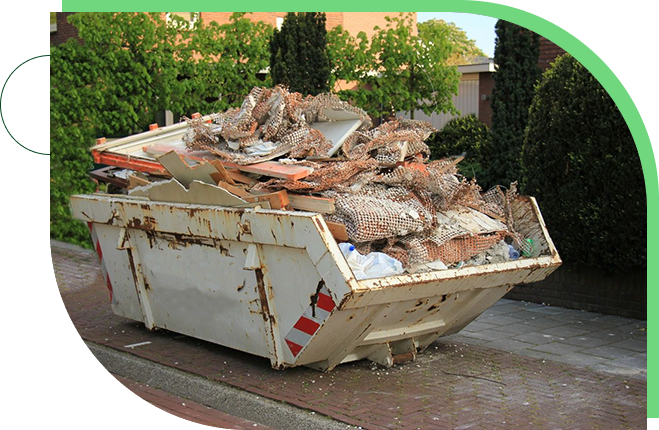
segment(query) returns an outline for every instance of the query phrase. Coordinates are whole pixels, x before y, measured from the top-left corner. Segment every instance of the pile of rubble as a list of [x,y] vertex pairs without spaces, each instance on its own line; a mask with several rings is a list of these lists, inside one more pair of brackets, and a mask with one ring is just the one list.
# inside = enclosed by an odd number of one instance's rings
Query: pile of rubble
[[180,147],[154,144],[143,148],[146,153],[154,156],[173,180],[135,174],[130,176],[132,195],[155,200],[178,201],[239,207],[259,206],[274,209],[315,211],[322,214],[338,241],[351,243],[363,256],[378,252],[398,260],[408,272],[431,270],[464,264],[481,264],[532,255],[532,243],[515,231],[511,203],[517,196],[515,183],[508,190],[498,186],[484,193],[475,181],[468,181],[457,172],[458,157],[429,161],[430,151],[425,141],[436,130],[427,122],[402,119],[394,119],[375,127],[365,112],[329,94],[304,97],[278,86],[274,88],[253,88],[241,107],[189,120]]
[[[346,227],[348,239],[360,253],[382,252],[397,259],[407,268],[416,265],[439,260],[448,265],[468,260],[487,251],[505,239],[516,249],[528,254],[530,244],[512,228],[513,222],[509,204],[517,195],[514,183],[508,191],[498,187],[483,194],[475,181],[467,181],[457,173],[456,165],[459,159],[446,159],[429,162],[430,150],[424,142],[435,130],[428,122],[396,119],[373,128],[367,114],[332,95],[325,94],[303,98],[299,93],[289,93],[284,87],[256,88],[246,97],[242,107],[211,115],[211,122],[192,119],[185,140],[190,150],[205,150],[227,161],[243,165],[281,158],[280,163],[310,167],[314,172],[300,179],[267,178],[250,187],[250,192],[269,193],[283,190],[334,199],[335,212],[324,215],[326,220]],[[341,149],[341,156],[330,158]]]

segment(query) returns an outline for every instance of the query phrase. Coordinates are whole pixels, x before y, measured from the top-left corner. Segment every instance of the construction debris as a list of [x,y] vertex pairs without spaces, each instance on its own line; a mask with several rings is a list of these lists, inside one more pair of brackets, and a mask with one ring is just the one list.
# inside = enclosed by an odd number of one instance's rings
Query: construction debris
[[[336,241],[349,242],[359,257],[382,253],[397,261],[409,272],[438,270],[464,264],[483,264],[510,260],[514,255],[531,256],[533,244],[516,231],[511,203],[517,196],[515,183],[507,189],[498,186],[484,193],[475,181],[468,181],[456,172],[461,156],[429,162],[430,150],[424,141],[436,130],[427,122],[400,119],[385,122],[374,128],[366,112],[328,94],[304,97],[279,86],[274,88],[254,88],[239,108],[188,120],[188,127],[179,141],[171,138],[164,143],[152,141],[140,150],[157,159],[173,179],[165,181],[155,176],[130,176],[131,195],[158,200],[240,207],[259,207],[283,210],[301,210],[322,213]],[[160,170],[149,166],[151,172]]]

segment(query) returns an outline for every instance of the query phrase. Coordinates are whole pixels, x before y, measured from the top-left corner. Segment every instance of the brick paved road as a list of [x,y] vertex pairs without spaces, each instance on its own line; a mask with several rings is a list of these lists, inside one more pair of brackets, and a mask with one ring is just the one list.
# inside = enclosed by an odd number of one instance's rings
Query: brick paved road
[[[456,428],[521,429],[567,428],[634,429],[646,426],[646,381],[621,376],[475,345],[442,340],[435,343],[414,362],[385,370],[365,361],[340,366],[328,375],[304,368],[276,371],[271,369],[267,360],[163,330],[148,333],[141,324],[114,315],[109,307],[107,292],[99,275],[83,288],[79,284],[87,279],[79,276],[84,267],[94,267],[94,254],[53,247],[53,260],[64,303],[76,327],[84,339],[185,371],[223,382],[259,395],[318,412],[347,423],[372,428]],[[125,346],[143,342],[151,342],[131,349]]]
[[162,390],[154,388],[142,383],[136,382],[118,375],[114,375],[116,379],[134,393],[155,406],[178,417],[197,423],[215,427],[228,428],[240,430],[247,429],[255,429],[259,430],[268,429],[268,427],[223,413],[195,402],[172,395]]

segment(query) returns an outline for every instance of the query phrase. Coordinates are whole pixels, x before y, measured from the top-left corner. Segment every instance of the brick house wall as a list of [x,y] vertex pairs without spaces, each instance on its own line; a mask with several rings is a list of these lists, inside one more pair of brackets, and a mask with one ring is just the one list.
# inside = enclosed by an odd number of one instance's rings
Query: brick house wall
[[50,33],[50,44],[55,46],[64,43],[71,38],[79,39],[77,29],[72,25],[68,23],[67,18],[70,15],[74,14],[75,12],[71,13],[67,13],[57,12],[56,15],[56,31]]
[[[385,28],[387,24],[386,17],[397,17],[400,12],[345,12],[343,15],[343,28],[349,32],[352,36],[356,36],[360,31],[364,31],[368,37],[370,39],[375,32],[373,29],[377,25],[381,28]],[[416,24],[417,21],[417,13],[413,12],[413,19]],[[414,28],[414,32],[416,35],[416,25]]]
[[491,96],[494,85],[493,72],[481,72],[479,75],[479,97],[478,118],[490,128],[492,125],[492,119]]
[[[360,31],[364,31],[370,38],[374,33],[374,26],[385,27],[387,23],[385,16],[397,16],[399,12],[326,12],[326,17],[327,29],[329,30],[341,24],[351,35],[356,36]],[[66,17],[73,13],[61,13],[56,13],[57,19],[57,31],[51,33],[51,45],[58,45],[73,37],[77,38],[77,30],[71,25],[66,22]],[[277,18],[283,18],[287,12],[253,12],[247,14],[246,17],[255,22],[260,21],[273,26],[277,26]],[[200,12],[201,18],[204,22],[209,22],[214,21],[221,25],[230,22],[230,18],[233,12]],[[415,22],[417,17],[416,12],[412,14]],[[163,20],[165,15],[163,12]]]
[[544,37],[540,35],[540,49],[538,63],[538,67],[543,71],[545,71],[557,57],[566,53],[566,51],[551,41]]

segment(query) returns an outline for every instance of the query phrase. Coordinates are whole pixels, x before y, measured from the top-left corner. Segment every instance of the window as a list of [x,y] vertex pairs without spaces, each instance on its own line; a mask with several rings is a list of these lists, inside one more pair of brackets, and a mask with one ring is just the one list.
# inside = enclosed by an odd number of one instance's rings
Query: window
[[284,19],[283,17],[276,17],[276,28],[279,30],[281,30],[281,27],[283,23]]

